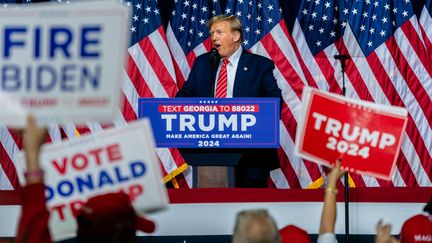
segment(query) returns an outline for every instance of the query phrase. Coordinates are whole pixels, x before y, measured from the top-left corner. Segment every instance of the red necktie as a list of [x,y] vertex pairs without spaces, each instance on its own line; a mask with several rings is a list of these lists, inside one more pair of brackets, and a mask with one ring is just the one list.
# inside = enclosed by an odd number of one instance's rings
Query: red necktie
[[217,81],[216,87],[215,98],[226,98],[227,94],[227,65],[229,62],[227,58],[223,59],[223,63],[221,68],[219,74]]

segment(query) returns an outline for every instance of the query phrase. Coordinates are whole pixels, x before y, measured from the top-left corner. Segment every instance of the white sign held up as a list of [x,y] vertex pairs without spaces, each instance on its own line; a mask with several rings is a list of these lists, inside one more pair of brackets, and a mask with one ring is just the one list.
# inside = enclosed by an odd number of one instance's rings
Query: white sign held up
[[[167,193],[162,181],[162,176],[159,163],[154,150],[155,146],[149,120],[143,119],[130,124],[124,127],[111,129],[54,144],[46,144],[42,147],[40,160],[41,166],[45,172],[45,178],[47,205],[50,215],[50,229],[54,240],[61,240],[73,236],[76,231],[76,224],[74,216],[77,209],[90,197],[111,192],[123,191],[129,195],[135,208],[141,212],[146,212],[161,209],[168,203]],[[22,155],[18,160],[18,164],[23,167],[25,163]],[[23,183],[23,173],[19,173]],[[24,168],[16,168],[22,172]]]
[[29,7],[21,7],[17,9],[0,9],[0,44],[1,48],[0,59],[0,121],[3,125],[18,127],[25,125],[25,117],[28,112],[33,113],[39,122],[47,123],[54,122],[61,123],[66,122],[83,123],[89,121],[111,121],[118,110],[120,99],[120,85],[121,75],[128,38],[129,10],[119,4],[112,1],[107,1],[102,4],[93,2],[83,2],[71,5],[33,4]]

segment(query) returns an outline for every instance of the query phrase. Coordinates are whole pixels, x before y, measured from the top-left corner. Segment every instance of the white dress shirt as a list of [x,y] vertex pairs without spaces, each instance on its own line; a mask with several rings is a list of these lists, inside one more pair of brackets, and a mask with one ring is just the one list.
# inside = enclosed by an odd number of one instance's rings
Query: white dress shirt
[[[227,65],[227,98],[232,98],[233,96],[233,91],[235,78],[236,72],[238,66],[239,60],[243,50],[241,46],[228,58],[229,63]],[[214,90],[216,90],[217,85],[217,81],[219,74],[223,61],[221,58],[219,65],[216,75]]]

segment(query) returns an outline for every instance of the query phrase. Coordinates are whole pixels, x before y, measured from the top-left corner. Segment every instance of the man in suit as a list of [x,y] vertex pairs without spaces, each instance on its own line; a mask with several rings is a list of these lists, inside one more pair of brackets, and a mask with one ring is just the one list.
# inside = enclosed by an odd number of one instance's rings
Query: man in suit
[[[248,52],[241,47],[242,40],[242,26],[240,20],[234,16],[218,15],[209,20],[210,35],[214,48],[212,52],[201,55],[197,57],[187,80],[177,94],[177,97],[215,97],[220,98],[243,97],[274,97],[281,98],[281,91],[277,85],[276,79],[273,74],[274,64],[270,59],[257,55]],[[279,167],[279,162],[276,149],[256,149],[244,151],[238,164],[235,169],[235,187],[266,187],[267,179],[269,175],[269,171]],[[218,175],[217,168],[199,168],[207,177],[213,177]],[[199,174],[198,182],[201,179]]]

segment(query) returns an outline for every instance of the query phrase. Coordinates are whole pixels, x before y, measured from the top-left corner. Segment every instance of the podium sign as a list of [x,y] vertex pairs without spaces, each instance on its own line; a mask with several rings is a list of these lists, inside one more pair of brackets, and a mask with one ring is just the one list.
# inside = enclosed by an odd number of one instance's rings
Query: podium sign
[[333,164],[336,159],[341,158],[343,169],[388,180],[390,179],[396,163],[407,121],[407,112],[405,108],[379,105],[374,103],[351,99],[309,88],[305,88],[303,92],[303,109],[296,136],[296,151],[304,158],[328,165]]
[[202,98],[162,98],[156,99],[144,98],[140,98],[138,106],[140,118],[145,117],[150,118],[157,147],[198,148],[274,148],[279,147],[279,100],[276,98],[238,98],[224,99]]

